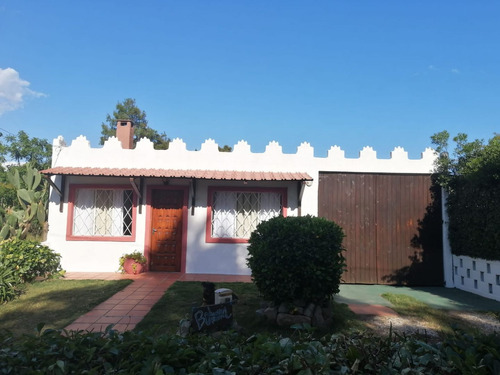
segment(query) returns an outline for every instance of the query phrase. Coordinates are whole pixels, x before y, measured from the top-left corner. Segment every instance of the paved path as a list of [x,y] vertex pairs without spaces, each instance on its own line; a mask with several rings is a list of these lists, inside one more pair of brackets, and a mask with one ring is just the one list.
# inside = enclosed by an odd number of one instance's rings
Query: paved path
[[[119,331],[132,330],[147,314],[155,303],[161,298],[166,290],[176,281],[209,281],[217,283],[224,282],[251,282],[251,276],[167,273],[145,273],[137,275],[128,275],[116,273],[75,273],[70,272],[66,274],[66,279],[99,279],[104,280],[133,279],[134,282],[70,324],[65,329],[103,331],[110,324],[114,324],[114,328]],[[334,297],[337,302],[346,303],[353,312],[360,315],[396,316],[391,304],[380,296],[385,292],[407,294],[423,301],[436,308],[442,308],[454,310],[465,310],[469,309],[489,311],[500,311],[500,303],[459,290],[442,288],[416,288],[396,287],[380,285],[351,285],[341,284],[340,293]]]
[[169,273],[145,273],[137,275],[128,275],[116,273],[87,273],[69,272],[65,275],[65,279],[96,279],[103,280],[134,279],[132,283],[116,294],[87,313],[78,318],[65,329],[72,330],[104,331],[109,324],[114,324],[114,329],[121,331],[132,330],[147,314],[155,303],[161,298],[166,290],[177,280],[186,281],[236,282],[251,282],[250,276],[221,275],[193,274]]

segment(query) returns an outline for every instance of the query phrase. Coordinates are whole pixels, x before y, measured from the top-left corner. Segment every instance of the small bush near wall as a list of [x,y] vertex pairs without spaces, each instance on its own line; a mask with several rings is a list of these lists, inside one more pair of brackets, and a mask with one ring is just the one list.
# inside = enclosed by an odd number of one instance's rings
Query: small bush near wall
[[37,277],[56,277],[61,275],[60,255],[48,247],[40,244],[39,241],[14,239],[10,239],[0,243],[0,268],[11,270],[20,282],[31,282]]
[[321,303],[328,299],[334,294],[339,292],[339,285],[345,266],[342,243],[344,235],[341,227],[334,223],[323,218],[306,216],[302,217],[276,217],[258,225],[256,229],[251,235],[249,242],[247,263],[252,271],[252,276],[257,287],[265,299],[276,304],[298,300],[303,300],[316,303]]

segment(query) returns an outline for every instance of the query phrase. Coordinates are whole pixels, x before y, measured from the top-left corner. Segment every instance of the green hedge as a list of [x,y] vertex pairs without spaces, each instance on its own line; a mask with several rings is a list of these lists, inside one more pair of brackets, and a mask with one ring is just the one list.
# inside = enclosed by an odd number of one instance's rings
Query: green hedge
[[453,192],[449,194],[447,206],[449,218],[449,239],[452,250],[455,255],[463,255],[490,260],[500,260],[500,178],[492,177],[486,180],[472,175],[465,177],[458,177],[452,182]]
[[379,337],[364,333],[327,336],[317,339],[303,333],[294,338],[257,335],[247,337],[233,332],[223,333],[214,336],[196,335],[185,338],[168,335],[151,337],[144,333],[126,332],[122,334],[109,329],[104,333],[44,331],[37,336],[27,336],[13,342],[8,336],[0,337],[0,373],[21,375],[26,374],[200,374],[355,374],[498,374],[500,369],[500,337],[496,335],[473,337],[458,332],[438,344],[429,343],[410,337],[393,336]]
[[339,286],[345,266],[342,243],[344,235],[342,229],[336,224],[323,218],[306,216],[302,217],[277,217],[261,223],[251,235],[249,242],[247,263],[252,272],[252,277],[255,284],[264,298],[276,304],[298,300],[309,302],[321,303],[339,291]]
[[453,255],[463,255],[490,260],[500,260],[500,195],[500,135],[496,135],[485,144],[482,140],[469,141],[466,134],[460,133],[452,139],[456,145],[455,149],[451,155],[448,151],[449,132],[443,131],[432,136],[431,138],[440,156],[436,161],[436,170],[439,174],[439,181],[446,190],[448,194],[447,206],[449,219],[449,239]]
[[450,243],[453,253],[457,255],[463,255],[490,260],[500,260],[500,138],[493,138],[490,142],[468,159],[461,173],[451,178],[449,185],[449,194],[447,206],[449,217],[449,235]]

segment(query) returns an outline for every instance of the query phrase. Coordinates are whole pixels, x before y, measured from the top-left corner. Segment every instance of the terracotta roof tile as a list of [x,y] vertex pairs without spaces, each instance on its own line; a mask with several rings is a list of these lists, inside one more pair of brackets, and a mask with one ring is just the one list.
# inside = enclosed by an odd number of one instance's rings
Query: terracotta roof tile
[[79,167],[56,167],[44,170],[40,172],[47,175],[68,175],[91,176],[140,177],[178,178],[212,179],[213,180],[244,180],[267,181],[271,180],[284,181],[290,181],[313,180],[307,173],[299,172],[277,172],[247,171],[232,171],[210,170],[184,170],[162,169],[117,168],[101,168]]

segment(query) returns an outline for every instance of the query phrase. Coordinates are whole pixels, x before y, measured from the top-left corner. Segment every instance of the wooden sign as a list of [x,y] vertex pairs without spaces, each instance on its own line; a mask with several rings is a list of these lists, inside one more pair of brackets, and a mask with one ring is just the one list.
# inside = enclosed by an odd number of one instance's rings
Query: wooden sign
[[206,331],[212,331],[227,330],[231,328],[233,323],[232,304],[230,303],[225,303],[221,304],[198,307],[192,309],[191,327],[195,332]]

